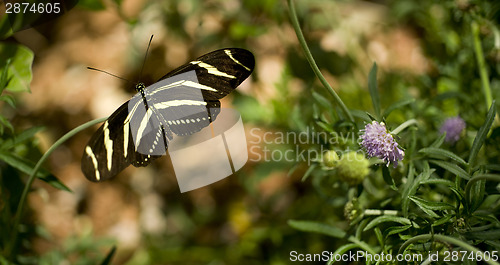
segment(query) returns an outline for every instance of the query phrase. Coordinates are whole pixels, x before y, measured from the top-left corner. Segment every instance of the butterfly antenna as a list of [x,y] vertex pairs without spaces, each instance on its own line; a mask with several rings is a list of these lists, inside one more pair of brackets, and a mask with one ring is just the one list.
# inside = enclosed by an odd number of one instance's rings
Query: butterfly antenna
[[105,73],[112,76],[128,82],[134,84],[135,84],[135,83],[128,80],[119,76],[113,74],[103,70],[98,69],[91,67],[87,67],[87,69],[96,71],[100,72]]
[[142,75],[146,60],[150,46],[154,35],[151,35],[148,45],[145,56],[143,62],[143,63],[140,74],[140,78],[142,78]]

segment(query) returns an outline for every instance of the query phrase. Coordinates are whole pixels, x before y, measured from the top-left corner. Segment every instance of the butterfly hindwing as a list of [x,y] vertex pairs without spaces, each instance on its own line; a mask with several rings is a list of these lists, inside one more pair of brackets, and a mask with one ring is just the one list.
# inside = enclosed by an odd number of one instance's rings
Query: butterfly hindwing
[[[253,54],[246,50],[235,48],[228,48],[215,51],[202,56],[166,74],[159,81],[194,70],[198,83],[191,86],[200,88],[205,108],[184,115],[179,119],[176,111],[183,111],[185,107],[178,104],[165,112],[151,111],[162,125],[140,136],[152,139],[159,135],[164,144],[156,145],[157,148],[166,148],[172,133],[179,135],[189,135],[199,131],[205,127],[216,118],[220,110],[220,99],[230,93],[250,75],[255,65]],[[85,147],[82,159],[82,171],[87,178],[92,181],[103,181],[116,175],[131,164],[135,166],[146,166],[161,155],[145,154],[137,151],[132,135],[130,123],[134,111],[130,112],[127,101],[116,110],[94,134]],[[158,102],[151,100],[147,105],[162,104],[169,104],[169,100],[184,100],[181,92],[169,95],[169,99],[161,98]],[[139,107],[145,107],[144,103]]]
[[134,145],[127,121],[128,113],[127,102],[116,110],[94,134],[85,147],[81,165],[82,171],[87,178],[92,181],[102,181],[113,177],[131,164],[135,166],[147,166],[153,160],[161,156],[151,156],[145,155],[135,152]]

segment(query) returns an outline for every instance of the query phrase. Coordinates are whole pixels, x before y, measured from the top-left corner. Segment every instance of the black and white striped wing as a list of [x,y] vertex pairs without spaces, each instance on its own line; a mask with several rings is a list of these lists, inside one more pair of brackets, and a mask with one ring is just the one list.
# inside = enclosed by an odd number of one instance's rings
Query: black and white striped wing
[[224,97],[230,93],[244,81],[252,72],[255,66],[255,60],[253,54],[245,49],[233,48],[227,48],[214,51],[204,55],[186,64],[175,69],[164,76],[160,80],[191,71],[195,71],[203,98],[207,104],[206,106],[207,112],[201,112],[184,118],[184,122],[181,120],[168,119],[170,130],[179,136],[192,134],[201,130],[207,125],[206,120],[210,122],[216,118],[220,110],[220,99]]
[[[253,54],[247,50],[235,48],[228,48],[215,51],[202,56],[166,74],[158,81],[191,71],[195,71],[199,86],[211,89],[201,89],[202,96],[205,103],[206,111],[198,112],[182,116],[180,120],[174,115],[162,114],[156,119],[167,124],[168,128],[161,127],[146,134],[149,138],[153,134],[162,133],[166,138],[171,131],[177,135],[186,135],[194,133],[207,126],[207,122],[200,122],[207,118],[209,122],[215,119],[219,112],[220,104],[219,100],[230,93],[250,75],[254,68],[255,63]],[[135,166],[147,166],[151,161],[160,157],[159,155],[143,154],[137,151],[132,135],[130,121],[134,113],[129,111],[128,101],[116,110],[102,126],[94,134],[86,146],[83,154],[81,167],[84,174],[90,181],[103,181],[116,175],[131,164]],[[169,111],[175,112],[176,108],[180,110],[182,106],[179,101],[174,104],[162,98],[163,101],[153,103],[169,105]],[[182,98],[176,98],[175,100],[182,100]]]
[[145,155],[135,151],[134,144],[130,130],[129,122],[128,101],[116,110],[93,135],[86,146],[82,157],[81,168],[86,178],[92,181],[102,181],[110,178],[116,175],[131,164],[135,166],[147,166],[151,161],[160,157],[160,156]]

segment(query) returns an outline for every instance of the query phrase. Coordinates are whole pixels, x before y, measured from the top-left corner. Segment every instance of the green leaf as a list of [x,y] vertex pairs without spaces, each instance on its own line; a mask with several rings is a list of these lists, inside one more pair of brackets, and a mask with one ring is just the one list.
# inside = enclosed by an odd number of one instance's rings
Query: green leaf
[[4,117],[0,115],[0,134],[3,134],[3,129],[4,125],[6,127],[12,132],[14,131],[14,129],[11,123]]
[[444,210],[455,209],[452,205],[444,203],[438,202],[431,202],[411,195],[410,200],[411,200],[423,211],[428,215],[431,217],[435,218],[439,218],[440,216],[433,211],[435,210]]
[[390,105],[383,113],[383,117],[388,117],[390,113],[395,110],[412,103],[415,102],[415,99],[411,98],[412,99],[406,99],[399,101],[396,102]]
[[326,235],[337,238],[344,238],[346,234],[344,231],[336,227],[317,222],[311,221],[289,220],[288,219],[288,224],[292,227],[298,230],[306,232],[311,232],[318,233]]
[[420,181],[420,184],[423,185],[428,185],[435,184],[435,185],[439,184],[444,185],[450,187],[454,187],[455,185],[456,184],[452,181],[444,179],[436,179],[432,178],[434,179],[429,179]]
[[419,174],[416,178],[414,177],[415,171],[413,167],[409,171],[407,179],[408,179],[401,193],[402,195],[402,211],[404,217],[408,217],[409,208],[410,202],[409,197],[415,194],[422,180],[427,180],[434,171],[434,169],[430,169],[428,164],[426,162],[425,164],[423,172]]
[[111,264],[111,261],[116,251],[116,246],[113,246],[112,248],[105,258],[101,263],[101,265],[106,265]]
[[22,132],[16,136],[8,139],[3,144],[0,148],[0,150],[7,150],[14,147],[15,146],[25,142],[28,140],[32,139],[35,134],[45,128],[44,127],[38,126],[37,126],[26,130]]
[[364,111],[361,110],[351,109],[350,112],[352,116],[361,120],[367,123],[370,123],[372,120],[368,114]]
[[470,239],[489,240],[499,240],[500,238],[500,229],[490,229],[487,231],[479,231],[469,232],[465,233],[465,236]]
[[377,120],[378,119],[382,118],[381,117],[380,96],[379,96],[377,80],[377,67],[376,63],[374,63],[370,71],[368,78],[368,86],[374,109]]
[[2,95],[1,97],[0,95],[0,100],[6,102],[13,108],[15,108],[15,102],[14,98],[10,95]]
[[[24,158],[18,156],[12,153],[0,152],[0,160],[2,160],[14,168],[30,176],[34,168],[34,163]],[[40,170],[36,173],[36,177],[46,182],[55,188],[62,190],[68,191],[72,191],[54,176],[45,170]]]
[[383,176],[384,181],[389,185],[392,189],[397,190],[396,184],[395,183],[391,175],[389,170],[386,166],[382,166],[381,168]]
[[410,223],[409,225],[399,226],[395,226],[389,227],[389,228],[385,230],[385,232],[387,235],[388,236],[395,234],[399,234],[404,231],[407,230],[413,226]]
[[30,91],[29,86],[32,79],[32,65],[34,57],[33,52],[24,46],[16,44],[8,43],[0,43],[0,62],[5,62],[10,59],[11,63],[6,67],[6,65],[0,65],[0,72],[4,72],[4,68],[8,68],[8,77],[9,81],[7,86],[7,90],[14,92]]
[[430,147],[426,148],[422,148],[417,152],[422,153],[431,157],[446,160],[444,159],[450,158],[463,165],[467,165],[467,162],[452,152],[439,148]]
[[41,177],[37,177],[41,180],[47,183],[53,187],[57,189],[66,191],[71,192],[73,191],[70,189],[65,185],[57,178],[54,175],[50,174],[45,174],[45,175]]
[[13,34],[12,28],[9,20],[7,15],[4,15],[0,17],[0,39],[5,39]]
[[434,227],[444,224],[449,222],[454,215],[450,214],[446,215],[444,217],[433,222],[431,226]]
[[485,121],[478,131],[474,140],[470,153],[468,161],[471,166],[474,166],[477,155],[485,140],[490,129],[492,125],[496,114],[496,110],[495,105],[496,101],[494,99],[489,110]]
[[[34,167],[34,163],[28,160],[11,153],[1,152],[0,153],[0,160],[2,160],[11,166],[26,174],[31,174],[32,170]],[[37,177],[42,177],[44,176],[44,172],[40,171],[39,171],[36,176]]]
[[441,134],[430,146],[431,147],[437,148],[441,146],[443,143],[445,139],[446,135],[445,133]]
[[333,108],[333,107],[330,102],[330,101],[320,94],[314,91],[312,93],[313,98],[323,107],[327,109],[329,109]]
[[315,122],[317,123],[316,124],[321,127],[321,128],[329,133],[330,133],[334,134],[335,132],[331,127],[331,126],[324,122],[320,120],[319,120]]
[[[350,243],[352,244],[349,244],[343,245],[336,250],[333,255],[334,257],[336,256],[340,256],[348,251],[352,249],[359,248],[358,244]],[[333,259],[328,262],[327,265],[330,265],[334,263],[336,261]]]
[[384,242],[383,238],[384,239],[381,231],[379,227],[375,227],[374,230],[374,232],[376,236],[380,246],[383,248],[384,246]]
[[479,180],[481,181],[476,181],[473,185],[469,194],[470,194],[470,212],[472,212],[479,208],[483,201],[485,196],[485,187],[486,181],[484,180]]
[[7,86],[9,82],[8,74],[8,70],[11,62],[11,58],[8,58],[6,62],[1,73],[0,78],[0,95],[2,94],[4,90]]
[[485,166],[484,164],[484,168],[487,170],[494,171],[500,171],[500,164],[487,164]]
[[424,213],[433,218],[439,218],[440,216],[433,211],[432,210],[420,207],[422,211],[423,209]]
[[302,181],[303,182],[310,176],[313,171],[317,166],[317,164],[315,163],[313,164],[311,164],[311,165],[307,170],[302,178],[301,182]]
[[457,165],[449,162],[436,160],[429,160],[429,162],[439,166],[448,171],[464,179],[468,180],[471,178],[469,174],[464,170]]
[[363,231],[367,231],[376,226],[377,226],[382,223],[389,222],[394,222],[399,223],[405,225],[411,225],[411,221],[409,219],[402,217],[390,215],[382,215],[384,216],[379,216],[375,218],[367,224],[367,225],[363,230]]
[[451,210],[455,208],[453,205],[447,203],[441,202],[434,202],[426,200],[423,199],[415,196],[411,196],[410,199],[418,205],[420,206],[418,207],[424,207],[427,209],[439,211],[447,210]]

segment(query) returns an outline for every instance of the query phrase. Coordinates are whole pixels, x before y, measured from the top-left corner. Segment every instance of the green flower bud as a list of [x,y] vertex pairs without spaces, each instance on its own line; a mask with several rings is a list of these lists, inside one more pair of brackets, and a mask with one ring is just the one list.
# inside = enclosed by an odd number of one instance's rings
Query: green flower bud
[[335,168],[339,160],[339,156],[337,155],[336,151],[332,150],[329,150],[323,154],[323,165],[326,167]]
[[340,180],[348,183],[353,186],[361,183],[364,179],[370,172],[369,167],[369,162],[363,154],[355,152],[356,151],[352,151],[342,155],[340,159],[337,164],[337,174]]
[[362,215],[363,211],[363,210],[358,202],[357,198],[353,198],[353,199],[348,201],[345,206],[344,209],[344,216],[349,223],[358,218]]

